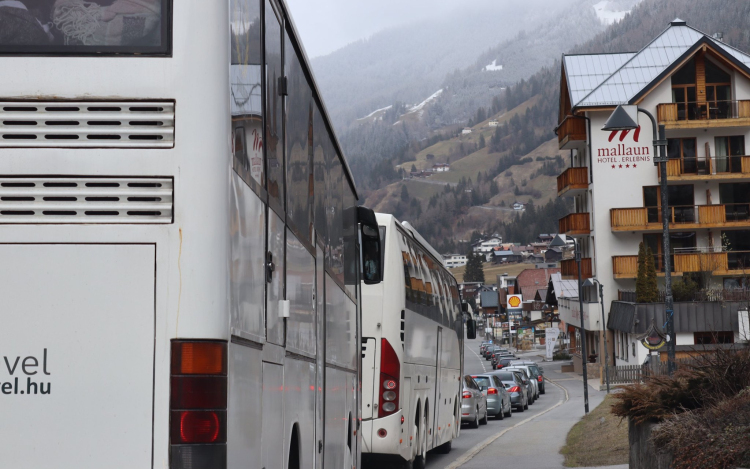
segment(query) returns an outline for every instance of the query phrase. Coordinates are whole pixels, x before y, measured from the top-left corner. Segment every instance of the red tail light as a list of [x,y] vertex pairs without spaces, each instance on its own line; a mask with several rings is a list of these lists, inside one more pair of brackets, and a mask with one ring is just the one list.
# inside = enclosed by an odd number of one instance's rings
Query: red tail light
[[513,386],[507,391],[512,393],[515,392],[520,392],[520,387],[518,386]]
[[170,467],[174,469],[211,468],[225,469],[227,465],[226,461],[227,401],[227,343],[219,341],[186,341],[174,340],[171,347],[170,412]]
[[496,395],[498,394],[498,390],[495,388],[489,388],[488,391],[488,395]]
[[462,398],[464,399],[468,399],[472,398],[472,393],[468,391],[464,391],[462,394]]
[[400,381],[400,362],[395,351],[389,342],[384,337],[381,341],[381,352],[380,375],[381,390],[379,400],[378,416],[381,418],[393,414],[399,409]]
[[538,376],[538,382],[541,382],[539,383],[543,382],[543,378],[540,374],[540,376]]

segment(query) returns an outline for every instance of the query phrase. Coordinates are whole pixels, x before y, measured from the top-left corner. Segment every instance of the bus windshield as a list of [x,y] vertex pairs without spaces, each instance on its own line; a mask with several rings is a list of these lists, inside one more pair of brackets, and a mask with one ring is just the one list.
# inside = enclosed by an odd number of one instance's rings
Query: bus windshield
[[33,55],[38,54],[57,55],[124,54],[166,55],[171,53],[169,0],[0,0],[0,54]]

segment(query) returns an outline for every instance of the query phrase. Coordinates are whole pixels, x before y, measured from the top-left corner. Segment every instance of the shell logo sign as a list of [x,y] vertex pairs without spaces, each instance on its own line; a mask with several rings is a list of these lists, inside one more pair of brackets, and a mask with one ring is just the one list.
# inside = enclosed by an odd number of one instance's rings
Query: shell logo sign
[[511,308],[517,308],[521,307],[522,299],[521,295],[509,295],[507,301],[508,307]]

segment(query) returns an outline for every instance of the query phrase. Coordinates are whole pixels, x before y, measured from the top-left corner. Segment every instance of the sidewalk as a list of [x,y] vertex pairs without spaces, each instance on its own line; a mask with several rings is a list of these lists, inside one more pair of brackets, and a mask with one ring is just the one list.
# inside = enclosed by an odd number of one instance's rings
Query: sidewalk
[[[564,457],[558,451],[564,446],[568,432],[584,414],[583,395],[583,387],[576,374],[560,372],[560,362],[540,362],[546,378],[557,383],[568,391],[569,400],[561,405],[529,422],[510,431],[483,450],[472,459],[462,466],[463,469],[484,469],[501,465],[505,467],[524,467],[538,469],[563,469]],[[564,391],[548,382],[546,397],[555,403],[565,398]],[[589,390],[589,408],[594,409],[604,398],[607,391]],[[620,469],[626,466],[611,466],[611,469]],[[539,351],[532,351],[537,357]]]

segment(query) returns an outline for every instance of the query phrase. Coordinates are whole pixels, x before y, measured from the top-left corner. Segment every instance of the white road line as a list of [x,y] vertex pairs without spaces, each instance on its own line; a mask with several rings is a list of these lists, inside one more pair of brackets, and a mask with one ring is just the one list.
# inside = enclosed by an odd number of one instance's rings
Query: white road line
[[478,354],[471,348],[470,349],[474,354],[480,362],[481,365],[483,369],[483,372],[486,373],[487,371],[485,367],[484,360],[482,360]]
[[551,383],[564,391],[565,397],[560,399],[555,405],[508,428],[505,429],[497,434],[492,436],[480,443],[476,445],[466,453],[445,468],[446,469],[456,469],[465,464],[472,459],[484,449],[506,433],[513,429],[525,424],[550,411],[561,405],[569,400],[569,397],[567,389],[549,379],[545,378],[546,381]]

